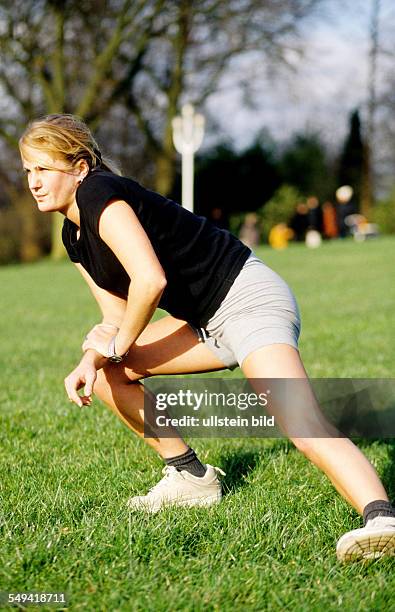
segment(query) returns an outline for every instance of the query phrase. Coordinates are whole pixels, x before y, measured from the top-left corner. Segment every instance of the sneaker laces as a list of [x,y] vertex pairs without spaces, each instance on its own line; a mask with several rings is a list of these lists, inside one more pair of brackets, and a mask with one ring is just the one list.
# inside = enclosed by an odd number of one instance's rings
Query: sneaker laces
[[[150,488],[147,494],[155,493],[162,488],[168,485],[169,481],[173,479],[176,475],[178,479],[179,478],[184,478],[181,472],[176,469],[176,467],[167,465],[162,469],[162,473],[164,476],[157,484]],[[221,468],[212,466],[206,466],[213,468],[216,474],[221,474],[219,475],[225,476],[226,474]]]
[[226,474],[221,468],[213,466],[213,468],[217,474],[219,474],[223,476],[226,476]]
[[162,469],[162,473],[164,476],[157,484],[150,488],[147,495],[152,494],[150,493],[156,492],[168,484],[176,474],[183,478],[182,474],[176,470],[175,466],[166,466]]

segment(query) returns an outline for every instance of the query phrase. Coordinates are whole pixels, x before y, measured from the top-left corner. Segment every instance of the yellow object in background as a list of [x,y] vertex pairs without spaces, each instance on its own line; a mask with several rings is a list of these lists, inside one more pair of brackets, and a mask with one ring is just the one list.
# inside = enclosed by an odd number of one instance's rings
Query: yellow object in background
[[272,248],[280,250],[285,249],[288,245],[288,241],[293,238],[294,233],[292,229],[288,227],[285,223],[280,223],[272,227],[269,234],[268,240],[269,244]]

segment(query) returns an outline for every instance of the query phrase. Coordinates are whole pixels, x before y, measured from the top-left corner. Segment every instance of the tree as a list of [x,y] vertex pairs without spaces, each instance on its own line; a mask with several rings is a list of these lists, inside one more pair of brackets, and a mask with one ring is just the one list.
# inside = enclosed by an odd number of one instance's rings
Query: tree
[[[163,193],[170,193],[175,175],[175,155],[172,139],[171,121],[183,100],[188,100],[201,109],[211,95],[221,87],[221,79],[235,59],[248,54],[253,64],[262,68],[258,78],[263,78],[263,72],[279,64],[285,64],[288,48],[296,46],[295,39],[300,24],[320,5],[322,0],[300,0],[296,3],[292,0],[232,0],[225,2],[218,0],[176,0],[167,2],[161,16],[164,31],[163,36],[158,36],[142,59],[142,72],[139,79],[135,79],[125,95],[126,104],[134,115],[145,138],[151,155],[156,161],[156,188]],[[238,74],[236,79],[248,90],[249,85],[242,74]]]
[[325,147],[321,141],[319,135],[314,133],[310,134],[296,134],[283,152],[280,162],[280,169],[282,182],[296,187],[299,192],[306,197],[314,195],[322,201],[331,197],[334,185],[333,174]]
[[377,116],[377,131],[376,133],[378,145],[375,150],[374,167],[374,174],[376,181],[377,192],[382,196],[386,195],[391,191],[395,184],[393,170],[395,162],[395,74],[388,73],[386,87],[379,99],[379,106]]
[[279,185],[279,180],[274,151],[274,146],[270,140],[266,142],[256,142],[239,154],[226,144],[219,145],[210,151],[198,157],[196,165],[196,198],[196,212],[212,218],[213,211],[222,211],[222,219],[225,226],[230,214],[257,210],[267,200],[272,196],[275,190]]
[[[377,25],[378,30],[376,48],[374,44],[374,26],[371,32],[371,61],[370,80],[371,84],[370,107],[371,124],[372,128],[370,157],[373,176],[374,195],[380,198],[385,197],[392,192],[395,183],[393,172],[395,161],[395,72],[394,68],[395,48],[393,32],[395,25],[395,7],[393,3],[382,1],[380,9],[380,19]],[[372,17],[372,27],[374,24],[374,11]]]
[[374,150],[375,122],[375,117],[377,100],[376,91],[377,67],[379,27],[379,17],[381,0],[373,0],[372,5],[372,11],[370,27],[369,80],[368,81],[369,88],[368,97],[368,109],[364,142],[363,154],[363,160],[360,195],[360,202],[361,212],[368,217],[372,204],[374,189],[373,172]]
[[301,195],[295,187],[285,184],[283,184],[274,194],[273,196],[258,212],[263,240],[268,241],[270,230],[276,225],[282,223],[289,225],[297,205],[301,198]]
[[338,181],[338,185],[350,185],[353,189],[356,202],[360,203],[362,182],[364,162],[364,145],[361,134],[361,126],[358,109],[350,115],[350,123],[349,132],[345,140],[342,152],[339,160]]
[[[283,61],[301,22],[309,16],[322,0],[232,0],[225,2],[218,0],[43,0],[5,0],[0,6],[0,49],[3,61],[0,70],[0,89],[7,104],[0,109],[0,135],[8,145],[15,148],[22,126],[32,117],[46,113],[71,112],[79,115],[96,129],[119,107],[126,107],[122,125],[113,127],[127,131],[136,126],[143,136],[144,144],[156,167],[155,188],[167,194],[171,189],[175,173],[175,155],[172,143],[171,121],[186,96],[200,108],[218,87],[222,75],[234,58],[247,53],[256,53],[255,59],[266,66]],[[62,250],[58,242],[60,233],[57,228],[54,234],[54,252],[57,256]]]
[[[148,46],[148,42],[161,32],[161,26],[154,23],[163,8],[164,0],[115,0],[107,2],[87,0],[77,1],[42,0],[32,1],[17,0],[3,2],[0,8],[0,49],[3,60],[0,70],[0,86],[7,105],[1,109],[0,135],[9,146],[15,149],[19,135],[27,121],[36,116],[49,113],[73,112],[92,125],[97,125],[109,108],[110,100],[115,101],[115,94],[129,85],[139,71],[141,58]],[[63,254],[57,215],[53,236],[53,253],[56,258]],[[127,65],[120,61],[123,43],[131,47]],[[22,206],[21,218],[33,220],[32,206]],[[8,179],[7,184],[11,189],[13,181]],[[28,236],[24,236],[23,243],[30,240]],[[35,257],[38,249],[31,249]],[[19,194],[16,200],[23,202]]]

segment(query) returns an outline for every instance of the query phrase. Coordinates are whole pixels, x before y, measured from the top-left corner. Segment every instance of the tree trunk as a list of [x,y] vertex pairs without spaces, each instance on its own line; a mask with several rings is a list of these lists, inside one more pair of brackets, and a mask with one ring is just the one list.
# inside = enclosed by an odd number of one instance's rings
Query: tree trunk
[[155,187],[156,191],[161,194],[166,196],[170,194],[173,188],[176,171],[175,168],[174,152],[165,149],[159,153],[156,158]]
[[54,260],[59,260],[65,258],[66,254],[66,251],[63,245],[62,238],[62,228],[64,220],[62,214],[54,214],[52,220],[51,235],[52,239],[51,244],[52,244],[51,253],[51,258]]
[[371,32],[371,42],[369,56],[370,61],[368,82],[369,86],[367,126],[365,140],[363,168],[361,202],[361,212],[365,217],[369,218],[373,202],[374,192],[374,178],[373,174],[374,156],[374,142],[375,128],[374,121],[377,101],[376,96],[377,58],[378,53],[379,17],[381,5],[381,0],[373,0],[372,5],[372,11],[370,28]]
[[35,261],[42,257],[44,253],[43,245],[40,239],[40,232],[39,230],[41,221],[40,214],[34,206],[30,194],[23,192],[17,194],[13,203],[17,212],[20,222],[19,258],[23,262],[30,262]]
[[185,53],[187,48],[190,24],[193,13],[191,6],[188,0],[184,0],[179,4],[178,23],[178,31],[173,41],[175,58],[171,76],[170,83],[167,94],[168,102],[163,139],[156,160],[156,187],[158,191],[164,195],[168,195],[173,187],[176,171],[175,165],[176,161],[176,156],[173,144],[172,135],[172,120],[176,114],[180,97],[183,89],[184,81],[184,69]]

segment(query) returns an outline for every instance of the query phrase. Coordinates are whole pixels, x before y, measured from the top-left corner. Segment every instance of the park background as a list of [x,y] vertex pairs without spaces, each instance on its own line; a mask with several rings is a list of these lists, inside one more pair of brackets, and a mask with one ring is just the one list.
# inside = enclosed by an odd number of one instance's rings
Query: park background
[[206,117],[206,136],[196,161],[196,212],[217,219],[237,233],[247,212],[258,212],[261,239],[266,240],[272,223],[288,222],[297,204],[312,195],[322,204],[334,200],[336,188],[347,183],[353,187],[355,207],[384,232],[395,232],[395,196],[393,170],[395,153],[394,44],[395,9],[389,0],[298,0],[168,1],[158,0],[4,1],[0,8],[0,46],[2,57],[0,72],[0,263],[37,260],[50,253],[55,259],[64,256],[59,229],[61,220],[43,216],[34,208],[21,171],[17,142],[28,120],[47,113],[70,112],[83,117],[93,129],[104,153],[120,164],[122,171],[161,193],[180,199],[180,162],[172,141],[172,120],[187,101]]
[[[172,144],[171,121],[186,101],[206,116],[206,137],[196,160],[196,211],[207,215],[220,204],[236,230],[246,213],[257,212],[262,219],[263,237],[257,253],[289,282],[298,297],[303,317],[301,351],[311,377],[392,377],[395,335],[393,265],[395,202],[393,167],[395,147],[394,52],[395,9],[390,1],[286,0],[242,1],[16,1],[0,6],[0,41],[2,57],[0,72],[0,247],[3,321],[1,328],[1,508],[0,590],[67,590],[73,610],[207,610],[320,609],[371,610],[392,609],[395,583],[392,560],[342,567],[333,553],[338,536],[361,523],[358,517],[334,492],[329,482],[284,440],[197,440],[194,444],[201,457],[227,471],[225,502],[213,510],[169,511],[154,517],[130,517],[123,505],[128,496],[147,489],[158,477],[160,462],[98,403],[84,412],[69,407],[61,382],[77,361],[81,336],[97,321],[98,312],[77,273],[62,258],[58,222],[37,213],[22,176],[16,143],[28,119],[50,112],[76,112],[91,125],[104,152],[121,164],[123,173],[179,200],[180,162]],[[380,237],[359,244],[350,238],[326,241],[313,252],[298,242],[279,252],[262,243],[268,232],[265,205],[287,214],[302,200],[314,194],[321,202],[334,199],[335,189],[344,182],[353,186],[359,207],[380,229]],[[360,440],[361,444],[394,497],[394,440]]]

